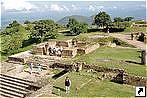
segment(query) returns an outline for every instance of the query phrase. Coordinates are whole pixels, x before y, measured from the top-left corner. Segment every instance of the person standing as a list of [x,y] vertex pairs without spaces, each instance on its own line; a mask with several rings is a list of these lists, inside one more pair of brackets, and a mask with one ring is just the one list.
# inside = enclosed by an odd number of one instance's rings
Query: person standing
[[29,66],[30,70],[30,74],[32,74],[33,67],[33,63],[28,64],[31,66]]
[[70,91],[71,82],[69,78],[69,77],[66,77],[65,81],[65,85],[66,93],[67,95]]
[[132,32],[131,34],[131,40],[135,39],[134,38],[134,36]]

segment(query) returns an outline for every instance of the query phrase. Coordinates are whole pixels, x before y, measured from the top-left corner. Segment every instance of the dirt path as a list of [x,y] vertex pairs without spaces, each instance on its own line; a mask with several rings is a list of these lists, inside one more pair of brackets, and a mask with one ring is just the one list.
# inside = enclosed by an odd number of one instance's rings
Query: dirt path
[[135,40],[131,40],[131,39],[130,35],[118,34],[110,34],[110,36],[117,38],[125,42],[127,42],[127,43],[132,45],[136,47],[137,48],[141,49],[145,49],[145,44],[142,42]]

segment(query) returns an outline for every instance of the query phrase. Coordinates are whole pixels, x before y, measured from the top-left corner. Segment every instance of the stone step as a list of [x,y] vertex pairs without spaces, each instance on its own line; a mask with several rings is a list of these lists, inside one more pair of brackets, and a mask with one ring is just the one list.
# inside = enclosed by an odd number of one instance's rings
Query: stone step
[[5,79],[6,80],[15,82],[26,85],[31,85],[32,83],[22,81],[15,79],[7,77],[0,76],[0,79]]
[[25,83],[33,83],[33,81],[26,80],[14,77],[2,74],[0,74],[0,76],[10,78],[21,81]]
[[0,82],[0,85],[2,85],[13,88],[18,89],[22,91],[24,91],[28,92],[30,91],[25,88],[20,86],[14,85],[4,82]]
[[8,90],[9,89],[0,88],[0,92],[2,92],[6,94],[9,94],[15,96],[14,98],[16,97],[23,98],[25,96],[22,94],[18,93]]
[[11,91],[16,92],[22,94],[27,94],[29,92],[25,91],[12,87],[7,86],[5,85],[1,85],[0,83],[0,88],[6,89]]
[[0,91],[0,98],[20,98],[20,97],[13,95],[10,94],[2,91]]
[[8,83],[14,85],[15,85],[26,88],[30,86],[28,85],[22,84],[12,81],[11,81],[4,79],[0,78],[0,82]]

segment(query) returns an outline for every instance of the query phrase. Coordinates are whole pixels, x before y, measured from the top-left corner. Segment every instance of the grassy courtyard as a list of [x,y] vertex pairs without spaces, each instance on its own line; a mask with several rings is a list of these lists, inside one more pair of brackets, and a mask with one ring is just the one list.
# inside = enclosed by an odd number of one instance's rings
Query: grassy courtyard
[[118,48],[114,48],[102,47],[90,53],[89,54],[76,56],[74,59],[74,61],[83,61],[89,64],[95,64],[99,66],[103,66],[107,67],[118,68],[125,69],[126,72],[134,75],[146,76],[146,69],[145,71],[146,67],[145,66],[140,64],[141,62],[141,58],[138,57],[141,55],[141,54],[138,49],[134,49]]
[[[120,97],[133,97],[135,92],[133,87],[132,86],[124,85],[119,84],[111,82],[107,80],[103,80],[103,81],[96,78],[92,77],[89,75],[88,75],[84,72],[76,73],[78,72],[70,72],[68,75],[69,76],[72,83],[71,86],[71,90],[69,94],[66,94],[65,91],[64,80],[67,75],[66,75],[63,76],[55,80],[54,81],[53,94],[58,95],[56,96],[70,97],[74,96],[81,97],[87,96],[88,97],[117,97],[115,96]],[[78,88],[78,90],[75,89]],[[60,88],[60,92],[59,90]]]

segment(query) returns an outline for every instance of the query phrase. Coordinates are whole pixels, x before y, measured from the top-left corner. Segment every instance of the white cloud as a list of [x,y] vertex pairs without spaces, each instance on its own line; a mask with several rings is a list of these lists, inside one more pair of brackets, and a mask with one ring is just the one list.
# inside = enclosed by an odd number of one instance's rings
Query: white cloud
[[69,8],[64,5],[63,4],[63,8],[67,11],[70,11]]
[[115,6],[112,7],[115,9],[117,9],[117,7]]
[[36,6],[30,3],[23,0],[16,0],[18,1],[10,0],[5,0],[3,1],[3,5],[6,11],[7,10],[13,10],[11,9],[16,10],[24,10],[24,9],[28,11],[32,9],[37,8]]
[[91,5],[89,5],[89,10],[91,11],[95,11],[95,7],[94,7]]
[[50,6],[50,10],[53,11],[63,11],[64,9],[58,5],[56,4],[51,4]]
[[100,9],[103,9],[105,7],[103,6],[99,6]]
[[45,9],[48,9],[50,7],[46,4],[44,5]]
[[76,6],[72,4],[71,7],[72,5],[73,10],[77,10],[77,7]]

